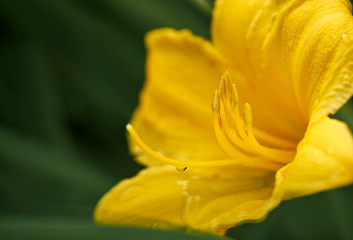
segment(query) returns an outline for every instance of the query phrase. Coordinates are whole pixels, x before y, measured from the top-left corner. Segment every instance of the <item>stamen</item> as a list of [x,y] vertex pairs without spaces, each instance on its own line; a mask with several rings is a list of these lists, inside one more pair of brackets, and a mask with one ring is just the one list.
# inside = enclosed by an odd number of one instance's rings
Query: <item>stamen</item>
[[220,117],[217,122],[215,117],[214,120],[214,125],[216,132],[216,137],[217,135],[217,130],[221,128],[220,125],[222,125],[222,135],[224,135],[227,140],[232,143],[233,148],[237,148],[241,151],[244,152],[244,151],[249,153],[253,152],[249,147],[241,138],[238,134],[237,129],[236,123],[232,117],[230,112],[225,109],[229,109],[228,103],[221,102],[220,115]]
[[257,139],[261,139],[261,140],[266,142],[271,145],[278,146],[282,146],[283,149],[287,149],[290,150],[295,151],[297,144],[297,143],[291,140],[287,139],[277,136],[275,136],[266,132],[260,130],[253,127],[252,129],[257,138]]
[[249,103],[245,103],[244,107],[243,112],[244,125],[246,133],[249,133],[247,132],[251,129],[252,123],[252,109]]
[[289,151],[277,149],[266,147],[260,144],[256,139],[253,132],[252,127],[252,109],[250,105],[251,104],[245,103],[243,112],[244,118],[244,125],[248,137],[247,141],[253,146],[256,151],[264,156],[276,161],[283,163],[287,163],[291,161],[295,155],[294,151]]
[[229,83],[231,78],[230,79],[230,75],[228,71],[226,70],[223,74],[222,76],[225,80],[226,81]]
[[219,93],[221,100],[221,101],[225,102],[228,97],[229,93],[228,94],[228,89],[229,79],[225,78],[225,76],[223,75],[220,82],[219,89]]
[[273,162],[263,162],[263,159],[253,158],[249,158],[248,161],[241,160],[235,159],[227,159],[207,161],[185,161],[172,159],[161,155],[157,153],[151,149],[141,140],[131,124],[127,124],[126,128],[130,135],[133,141],[147,154],[155,159],[167,164],[175,166],[178,168],[197,167],[197,168],[204,167],[220,167],[236,165],[245,165],[251,167],[259,167],[270,170],[276,171],[284,165]]
[[232,88],[231,101],[230,100],[231,106],[231,110],[235,111],[234,110],[234,108],[238,105],[239,99],[239,98],[236,88],[235,84],[232,84]]
[[[214,99],[214,126],[217,139],[224,150],[230,155],[234,157],[238,156],[241,153],[246,153],[252,155],[261,155],[268,159],[281,163],[287,163],[291,161],[295,154],[295,150],[285,150],[268,147],[261,145],[257,140],[253,132],[255,130],[252,126],[253,119],[252,114],[252,109],[249,103],[245,103],[243,111],[243,116],[240,117],[238,102],[239,104],[239,96],[235,84],[231,84],[230,76],[228,72],[225,72],[222,77],[218,91],[216,91]],[[265,135],[260,132],[261,136]]]
[[216,90],[214,94],[212,106],[213,111],[215,112],[219,112],[220,110],[220,101],[219,92]]
[[214,94],[213,109],[213,115],[215,134],[218,141],[223,150],[231,156],[234,157],[239,157],[239,154],[243,154],[237,148],[237,142],[240,146],[245,144],[241,141],[239,142],[231,141],[234,140],[227,132],[229,133],[229,126],[227,126],[227,121],[225,120],[222,125],[221,119],[225,119],[221,117],[223,112],[224,115],[224,107],[223,102],[220,98],[218,91],[216,90]]
[[228,102],[227,99],[224,103],[226,111],[227,118],[230,123],[233,123],[233,125],[237,132],[239,136],[240,137],[238,138],[243,140],[247,138],[247,136],[244,130],[244,122],[243,124],[242,119],[239,115],[239,109],[238,105],[239,99],[235,84],[232,84],[231,91],[231,96]]
[[231,137],[232,136],[226,133],[229,133],[229,125],[228,127],[226,121],[222,122],[225,124],[221,124],[221,121],[222,117],[219,112],[214,111],[214,124],[215,134],[218,141],[223,150],[233,157],[240,156],[238,155],[242,153],[237,149],[237,144],[238,142],[241,147],[242,145],[240,144],[245,144],[241,141],[237,142],[233,140],[236,140]]
[[[239,105],[239,96],[235,84],[231,84],[230,74],[226,71],[222,77],[218,90],[215,91],[212,104],[214,126],[216,137],[223,150],[231,156],[231,159],[225,159],[205,161],[189,161],[177,160],[163,156],[150,148],[141,140],[130,123],[126,127],[133,141],[147,154],[155,159],[167,164],[175,166],[178,171],[184,171],[189,167],[193,167],[197,168],[204,167],[220,167],[238,165],[242,165],[250,167],[257,167],[275,171],[282,167],[293,159],[295,151],[277,149],[261,145],[256,138],[253,131],[260,132],[252,126],[253,122],[252,109],[249,103],[244,104],[243,117],[240,116]],[[260,136],[267,136],[259,132]],[[281,141],[275,137],[275,141]]]
[[[226,112],[225,108],[229,108],[227,98],[223,96],[228,95],[228,88],[230,84],[229,81],[229,76],[223,76],[219,87],[219,91],[216,90],[214,94],[213,106],[214,120],[214,126],[216,137],[222,148],[226,152],[233,157],[239,156],[239,150],[243,155],[245,150],[249,150],[245,143],[241,139],[237,137],[237,133],[231,134],[232,131],[236,131],[232,129],[236,129],[235,122],[231,120]],[[222,93],[220,97],[220,91]]]
[[218,92],[221,93],[222,93],[224,86],[224,77],[222,76],[221,80],[220,80]]
[[257,141],[251,128],[250,129],[248,133],[249,135],[249,139],[252,145],[255,146],[256,150],[257,150],[263,155],[269,158],[278,162],[284,163],[288,163],[294,158],[295,154],[295,152],[291,150],[286,150],[274,149],[266,147],[262,145]]

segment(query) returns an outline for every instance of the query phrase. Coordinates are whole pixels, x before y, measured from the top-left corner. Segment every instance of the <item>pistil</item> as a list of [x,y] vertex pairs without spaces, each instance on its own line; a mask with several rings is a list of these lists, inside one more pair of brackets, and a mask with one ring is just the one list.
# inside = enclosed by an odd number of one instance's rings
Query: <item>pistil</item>
[[127,124],[126,128],[135,144],[148,155],[153,158],[167,164],[172,165],[176,167],[178,171],[182,170],[184,171],[188,168],[198,168],[221,167],[239,165],[243,165],[251,167],[259,167],[270,170],[275,171],[282,167],[283,165],[275,163],[276,162],[264,163],[261,159],[256,157],[252,158],[237,158],[225,159],[206,161],[186,161],[173,159],[162,155],[156,152],[147,146],[140,138],[131,124]]

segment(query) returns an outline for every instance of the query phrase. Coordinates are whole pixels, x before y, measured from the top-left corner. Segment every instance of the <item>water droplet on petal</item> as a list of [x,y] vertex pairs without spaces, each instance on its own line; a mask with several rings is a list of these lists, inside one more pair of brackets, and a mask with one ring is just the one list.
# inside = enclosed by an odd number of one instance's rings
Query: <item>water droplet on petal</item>
[[187,167],[176,167],[177,170],[181,172],[183,172],[187,170]]
[[153,224],[152,227],[154,229],[166,229],[171,228],[171,225],[167,223],[163,222],[157,222]]
[[197,195],[193,196],[190,196],[190,195],[186,198],[185,207],[185,214],[189,215],[195,213],[195,210],[199,208],[200,202],[201,201],[201,197]]
[[140,187],[131,187],[122,192],[120,196],[120,201],[128,201],[133,199],[142,194],[145,190],[144,188]]

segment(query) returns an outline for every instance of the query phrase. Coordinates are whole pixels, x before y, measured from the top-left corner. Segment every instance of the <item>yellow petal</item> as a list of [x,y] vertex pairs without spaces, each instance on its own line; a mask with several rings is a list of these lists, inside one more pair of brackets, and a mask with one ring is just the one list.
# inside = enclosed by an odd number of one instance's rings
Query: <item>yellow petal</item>
[[278,174],[282,180],[277,183],[278,187],[284,191],[284,198],[289,199],[322,191],[338,187],[349,184],[353,182],[353,138],[347,126],[343,123],[335,119],[324,118],[311,126],[308,130],[304,138],[298,146],[298,152],[293,162],[281,169]]
[[186,227],[188,231],[196,230],[214,233],[221,235],[229,228],[245,221],[257,221],[261,220],[284,199],[289,199],[314,193],[342,186],[353,182],[353,138],[347,126],[341,121],[325,118],[311,125],[298,147],[298,153],[293,161],[278,171],[275,178],[273,172],[259,169],[239,166],[233,167],[205,169],[189,169],[184,172],[179,172],[172,166],[150,167],[132,179],[121,182],[106,194],[99,203],[95,212],[95,218],[97,222],[108,224],[130,225],[170,229],[174,229]]
[[283,23],[287,26],[282,28],[283,34],[287,35],[286,40],[287,56],[292,69],[294,87],[298,101],[306,117],[314,121],[333,113],[338,109],[352,96],[353,90],[353,25],[352,8],[350,2],[341,0],[325,1],[308,1],[293,9],[287,16]]
[[[170,29],[161,29],[149,33],[146,38],[146,43],[148,50],[146,72],[147,77],[145,85],[140,97],[140,104],[134,115],[131,123],[139,134],[144,142],[154,150],[170,157],[181,160],[186,159],[200,159],[204,160],[224,158],[224,153],[219,147],[214,134],[211,105],[213,93],[218,87],[220,79],[225,69],[221,58],[209,43],[201,38],[193,36],[188,30],[178,31]],[[149,165],[159,162],[145,155],[130,140],[131,151],[138,156],[138,160],[143,163]]]
[[210,232],[222,235],[230,227],[243,221],[263,219],[267,212],[279,203],[279,198],[275,202],[271,197],[274,180],[274,173],[268,171],[243,167],[235,168],[224,168],[210,171],[191,169],[184,172],[178,172],[175,168],[167,166],[150,167],[142,171],[134,178],[123,181],[109,191],[100,201],[95,211],[95,219],[98,223],[140,226],[156,228],[173,229],[185,227],[189,230],[196,230]]
[[212,27],[213,44],[246,78],[247,85],[239,81],[239,94],[245,96],[252,106],[259,117],[254,119],[254,125],[275,135],[281,136],[298,141],[303,137],[309,119],[317,120],[323,116],[336,111],[353,94],[353,22],[350,3],[346,0],[313,0],[301,1],[297,0],[287,1],[266,0],[250,1],[218,0],[214,11]]

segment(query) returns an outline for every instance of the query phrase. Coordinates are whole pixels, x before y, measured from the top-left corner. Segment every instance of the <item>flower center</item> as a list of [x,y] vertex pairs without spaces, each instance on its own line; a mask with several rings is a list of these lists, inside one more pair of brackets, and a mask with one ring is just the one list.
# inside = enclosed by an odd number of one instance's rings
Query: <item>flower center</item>
[[[215,132],[218,142],[225,152],[229,154],[230,159],[225,159],[206,161],[188,161],[172,159],[154,151],[143,142],[131,124],[127,124],[126,128],[135,144],[141,148],[148,155],[164,163],[175,166],[180,171],[184,171],[189,167],[201,168],[206,167],[220,167],[236,165],[243,165],[251,167],[257,167],[275,171],[291,161],[295,154],[295,150],[286,150],[267,147],[259,143],[254,134],[254,129],[252,125],[252,110],[250,104],[245,103],[243,110],[243,116],[241,117],[239,111],[239,107],[238,94],[235,85],[230,83],[230,78],[228,72],[225,72],[220,83],[219,90],[215,91],[212,107],[213,111],[213,119]],[[258,130],[256,133],[262,134]]]
[[[228,72],[225,72],[220,83],[219,90],[215,90],[214,98],[212,106],[214,118],[214,126],[217,139],[223,150],[233,157],[236,158],[245,153],[248,155],[261,157],[269,161],[285,164],[289,163],[293,158],[295,154],[295,150],[286,150],[267,147],[260,144],[254,134],[254,130],[252,124],[252,109],[249,103],[245,103],[243,107],[243,116],[240,117],[238,93],[235,84],[231,84],[230,78]],[[262,134],[258,130],[257,133]]]

